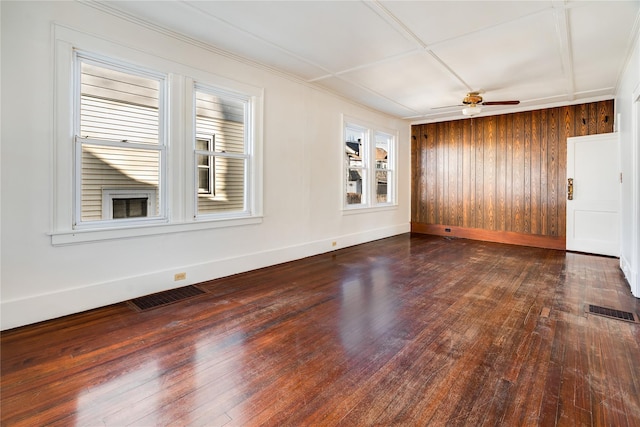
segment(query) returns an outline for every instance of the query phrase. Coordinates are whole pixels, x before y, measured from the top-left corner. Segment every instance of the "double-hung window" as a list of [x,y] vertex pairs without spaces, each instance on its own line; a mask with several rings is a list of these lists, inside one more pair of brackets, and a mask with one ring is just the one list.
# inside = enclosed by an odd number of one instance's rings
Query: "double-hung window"
[[165,217],[164,182],[164,168],[166,153],[164,125],[164,95],[166,78],[161,74],[127,66],[76,52],[75,57],[76,89],[74,224],[75,228],[93,226],[97,223],[106,226],[161,220]]
[[263,89],[218,75],[187,63],[177,62],[140,49],[134,49],[54,24],[55,42],[55,142],[52,187],[53,196],[52,243],[58,245],[256,224],[262,222],[262,109]]
[[250,189],[251,148],[248,122],[250,118],[250,99],[245,96],[226,92],[202,85],[195,84],[195,178],[198,190],[196,196],[196,218],[213,218],[232,214],[236,215],[249,214],[248,202]]
[[356,208],[377,207],[395,204],[396,175],[395,170],[396,137],[393,131],[379,130],[374,127],[354,121],[346,121],[344,127],[344,208]]

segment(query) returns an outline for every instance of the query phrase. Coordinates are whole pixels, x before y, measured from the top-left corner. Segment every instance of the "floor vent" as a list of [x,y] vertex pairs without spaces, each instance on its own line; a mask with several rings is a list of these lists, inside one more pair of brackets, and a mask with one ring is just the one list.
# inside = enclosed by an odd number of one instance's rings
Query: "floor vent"
[[131,305],[136,309],[140,311],[145,311],[154,308],[167,305],[179,301],[200,295],[205,293],[204,291],[194,286],[187,286],[185,287],[177,288],[137,298],[130,300]]
[[588,304],[588,311],[590,314],[594,314],[606,317],[636,323],[636,318],[633,313],[618,310],[599,306]]

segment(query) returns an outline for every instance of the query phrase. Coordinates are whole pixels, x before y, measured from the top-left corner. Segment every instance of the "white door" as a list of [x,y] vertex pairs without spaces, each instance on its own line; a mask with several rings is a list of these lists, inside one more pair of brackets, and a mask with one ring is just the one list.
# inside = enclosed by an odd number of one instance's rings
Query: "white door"
[[[619,144],[617,133],[567,138],[567,195],[566,246],[567,250],[613,256],[620,256],[620,227],[619,223],[620,189]],[[571,198],[571,179],[573,193]]]

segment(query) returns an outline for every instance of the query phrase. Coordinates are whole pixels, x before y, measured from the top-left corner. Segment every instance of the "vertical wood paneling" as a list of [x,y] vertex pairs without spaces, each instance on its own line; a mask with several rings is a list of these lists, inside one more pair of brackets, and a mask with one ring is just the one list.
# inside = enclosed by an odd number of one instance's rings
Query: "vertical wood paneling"
[[502,231],[506,231],[506,209],[507,201],[506,197],[507,175],[506,161],[507,149],[506,116],[502,115],[497,117],[496,127],[497,139],[496,169],[497,177],[497,181],[496,198],[497,202],[496,225],[496,229]]
[[549,144],[548,149],[548,194],[549,212],[548,214],[549,236],[558,236],[558,209],[557,205],[558,187],[558,154],[559,136],[558,129],[559,125],[558,120],[558,109],[550,109],[548,116],[548,140]]
[[496,187],[497,183],[496,176],[496,117],[488,117],[483,121],[484,125],[484,147],[485,145],[483,164],[484,162],[484,194],[485,198],[484,207],[484,223],[482,228],[490,230],[496,230]]
[[421,144],[419,137],[422,126],[412,126],[411,133],[411,218],[414,218],[422,220],[422,217],[419,213],[419,207],[424,206],[424,203],[419,203],[419,201],[424,199],[416,197],[417,195],[421,193],[421,179],[423,175],[419,172],[423,169],[421,162],[420,162],[423,151],[420,146]]
[[548,203],[548,180],[549,176],[548,167],[548,133],[549,125],[548,116],[549,110],[540,110],[540,159],[541,163],[540,170],[540,196],[541,200],[540,213],[540,234],[544,236],[549,236]]
[[449,138],[449,129],[451,125],[451,122],[443,122],[439,129],[439,137],[442,141],[442,145],[440,146],[442,167],[441,174],[441,181],[443,189],[440,203],[441,211],[439,208],[440,222],[447,223],[448,219],[449,205],[448,201],[449,195],[449,175],[448,152],[450,143]]
[[436,124],[429,124],[424,132],[428,148],[427,174],[424,174],[429,177],[427,191],[428,213],[428,223],[437,223],[437,217],[436,213],[437,207],[437,186],[438,182],[436,173],[437,169],[437,141],[438,137]]
[[[457,163],[458,171],[458,176],[457,183],[458,189],[457,210],[457,215],[455,224],[459,225],[463,223],[464,199],[464,180],[463,182],[464,166],[463,160],[464,158],[463,154],[464,148],[464,141],[462,144],[458,142],[456,145],[458,149],[457,153],[458,165]],[[462,123],[459,123],[458,132],[458,136],[462,141],[464,137],[463,127],[464,128]]]
[[524,173],[524,199],[523,232],[529,234],[531,233],[532,212],[531,207],[532,190],[531,185],[531,141],[532,113],[523,113],[523,129],[524,157],[523,161]]
[[483,206],[484,202],[484,186],[483,161],[484,143],[482,121],[483,120],[471,119],[473,128],[475,155],[475,202],[474,206],[475,216],[475,228],[484,228]]
[[462,121],[461,125],[463,126],[463,142],[464,146],[463,159],[463,163],[465,166],[463,172],[463,177],[465,192],[463,206],[464,210],[463,215],[463,225],[466,227],[475,227],[475,211],[474,207],[475,201],[475,165],[474,160],[475,150],[473,144],[474,139],[472,133],[471,120]]
[[449,207],[445,220],[450,224],[456,224],[457,222],[458,194],[457,196],[458,182],[458,171],[457,167],[458,163],[458,146],[457,141],[459,141],[458,131],[459,125],[454,122],[450,122],[448,133],[447,156],[448,172],[447,176],[448,184],[447,188],[448,196],[447,206]]
[[414,156],[412,163],[421,169],[417,171],[412,171],[412,182],[417,183],[412,188],[412,197],[418,197],[419,199],[418,203],[412,203],[412,209],[421,220],[422,222],[426,220],[425,212],[428,207],[426,203],[420,202],[426,199],[426,192],[427,176],[420,172],[427,169],[427,157],[426,142],[423,138],[423,133],[422,126],[417,126],[412,129],[412,147],[416,147],[415,154],[412,150],[412,156]]
[[575,113],[575,136],[584,136],[589,135],[589,104],[581,104],[576,106]]
[[523,124],[523,113],[515,113],[513,123],[513,179],[512,183],[513,223],[512,230],[516,232],[524,232],[524,147]]
[[613,100],[601,102],[502,115],[412,126],[412,167],[417,169],[412,172],[412,222],[424,224],[445,225],[555,237],[565,237],[566,181],[566,137],[613,132]]
[[598,108],[597,127],[597,133],[608,133],[613,132],[613,115],[611,111],[607,107],[606,101],[601,101],[597,103]]
[[566,236],[566,184],[567,180],[566,171],[567,147],[566,141],[568,137],[573,136],[575,127],[574,110],[571,106],[560,108],[562,122],[563,120],[560,136],[560,141],[558,149],[558,157],[560,160],[558,163],[558,179],[559,183],[558,200],[558,225],[559,235]]
[[506,190],[506,198],[507,202],[506,211],[506,231],[513,231],[513,224],[512,220],[513,216],[513,116],[505,116],[509,119],[506,122],[507,149],[506,156],[506,171],[507,175]]
[[589,106],[589,122],[588,120],[589,128],[589,135],[596,134],[598,133],[598,107],[597,103],[590,103]]
[[540,111],[531,111],[530,128],[530,160],[531,164],[530,173],[531,179],[530,184],[531,188],[530,205],[530,233],[538,235],[541,234],[540,214],[541,210],[541,196],[540,192],[541,182],[541,151],[540,128]]
[[436,219],[437,223],[446,223],[444,220],[444,196],[446,189],[446,183],[444,180],[445,169],[444,158],[444,146],[446,142],[444,136],[446,123],[437,123],[437,129],[436,154],[437,158],[436,165],[437,163],[436,176]]

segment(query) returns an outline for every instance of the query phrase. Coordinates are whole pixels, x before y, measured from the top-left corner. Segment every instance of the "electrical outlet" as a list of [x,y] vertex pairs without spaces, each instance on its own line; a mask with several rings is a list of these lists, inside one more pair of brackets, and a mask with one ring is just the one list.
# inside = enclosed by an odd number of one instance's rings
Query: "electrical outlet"
[[186,280],[186,272],[182,272],[180,273],[176,273],[174,276],[174,281]]
[[333,247],[337,246],[337,242],[335,241],[332,242],[332,247]]

